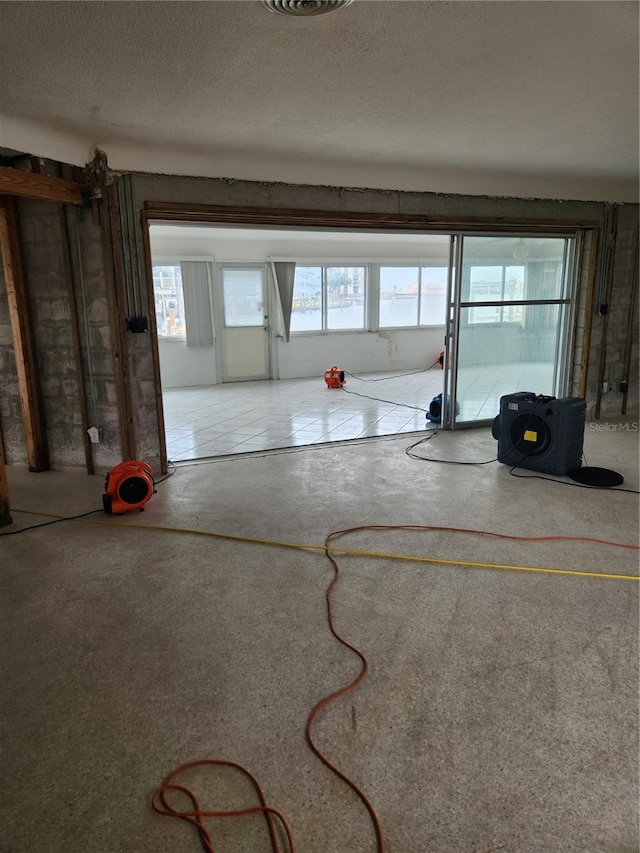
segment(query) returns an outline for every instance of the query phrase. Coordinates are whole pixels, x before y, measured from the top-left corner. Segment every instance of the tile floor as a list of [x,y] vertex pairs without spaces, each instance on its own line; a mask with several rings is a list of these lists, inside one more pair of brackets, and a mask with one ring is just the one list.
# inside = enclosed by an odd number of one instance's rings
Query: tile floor
[[[356,377],[349,375],[343,389],[329,389],[322,378],[229,383],[214,386],[165,390],[163,396],[168,458],[174,462],[403,433],[411,433],[433,428],[425,417],[431,399],[442,391],[443,373],[438,366],[427,371],[374,373]],[[491,418],[498,412],[500,395],[518,390],[529,390],[547,394],[542,378],[548,371],[548,365],[512,365],[466,368],[460,377],[459,394],[463,419]]]
[[459,404],[456,421],[462,422],[491,420],[498,413],[500,397],[505,394],[521,391],[530,391],[540,394],[552,394],[554,369],[551,362],[508,362],[503,364],[489,365],[471,365],[460,368],[458,372],[457,396]]
[[228,383],[215,386],[167,390],[163,394],[168,458],[174,462],[217,456],[325,443],[344,440],[424,430],[429,423],[424,419],[430,400],[442,390],[442,372],[440,368],[400,376],[396,373],[369,374],[363,380],[349,376],[343,389],[329,389],[322,378]]

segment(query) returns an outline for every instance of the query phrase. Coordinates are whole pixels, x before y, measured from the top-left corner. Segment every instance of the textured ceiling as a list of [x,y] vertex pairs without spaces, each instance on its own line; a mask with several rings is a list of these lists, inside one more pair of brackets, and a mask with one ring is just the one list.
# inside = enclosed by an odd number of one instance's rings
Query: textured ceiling
[[289,19],[270,13],[256,0],[192,2],[5,2],[0,2],[0,146],[83,165],[91,159],[95,145],[106,151],[111,168],[268,181],[480,194],[628,201],[638,198],[638,3],[613,0],[474,2],[411,0],[358,0],[342,10],[321,17]]

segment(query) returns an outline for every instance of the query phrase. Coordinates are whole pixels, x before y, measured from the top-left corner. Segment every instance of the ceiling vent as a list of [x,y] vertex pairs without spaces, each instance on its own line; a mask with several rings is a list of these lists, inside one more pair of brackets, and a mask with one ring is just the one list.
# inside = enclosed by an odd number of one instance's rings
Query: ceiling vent
[[261,0],[262,4],[272,12],[292,17],[311,17],[325,14],[349,5],[354,1],[352,0]]

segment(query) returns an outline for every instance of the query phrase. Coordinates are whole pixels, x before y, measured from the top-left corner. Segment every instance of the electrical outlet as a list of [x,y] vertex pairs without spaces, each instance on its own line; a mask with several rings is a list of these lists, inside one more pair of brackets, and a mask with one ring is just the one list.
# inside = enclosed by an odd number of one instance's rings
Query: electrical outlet
[[610,390],[610,383],[606,381],[605,380],[602,384],[602,390],[604,394]]

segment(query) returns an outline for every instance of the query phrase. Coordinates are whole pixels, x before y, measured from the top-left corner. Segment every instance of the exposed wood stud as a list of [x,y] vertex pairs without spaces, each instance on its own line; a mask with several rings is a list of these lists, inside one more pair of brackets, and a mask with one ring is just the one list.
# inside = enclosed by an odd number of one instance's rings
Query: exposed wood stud
[[9,311],[25,434],[29,470],[33,472],[48,470],[50,465],[43,411],[43,403],[38,377],[36,350],[25,276],[23,272],[19,221],[16,200],[11,197],[0,198],[0,249],[2,256]]
[[136,453],[133,408],[129,372],[129,359],[124,302],[124,288],[121,262],[122,256],[122,248],[117,219],[115,194],[113,186],[108,186],[104,188],[103,200],[96,201],[100,214],[103,238],[104,264],[107,277],[107,288],[109,311],[112,330],[112,339],[114,362],[114,375],[118,408],[122,460],[136,459]]
[[152,261],[148,223],[142,213],[141,220],[141,227],[143,238],[144,258],[148,299],[149,328],[152,346],[153,365],[155,381],[156,409],[158,424],[158,432],[160,459],[160,467],[161,473],[166,474],[168,467],[164,415],[162,393],[159,351],[153,284]]
[[77,205],[83,205],[82,186],[78,183],[64,180],[59,178],[26,171],[22,169],[0,166],[0,193],[15,196],[22,196],[40,200],[56,201],[62,203]]
[[587,294],[584,318],[584,330],[582,340],[582,355],[580,367],[579,383],[577,397],[587,397],[587,385],[590,357],[592,330],[593,307],[595,295],[597,272],[597,258],[601,239],[600,228],[594,228],[592,232],[592,238],[590,252],[590,264],[588,276]]

